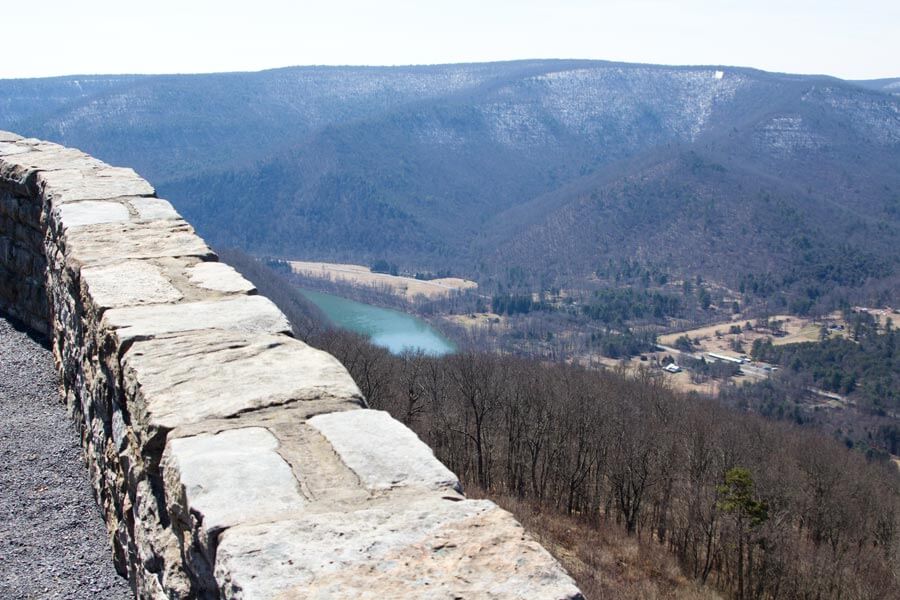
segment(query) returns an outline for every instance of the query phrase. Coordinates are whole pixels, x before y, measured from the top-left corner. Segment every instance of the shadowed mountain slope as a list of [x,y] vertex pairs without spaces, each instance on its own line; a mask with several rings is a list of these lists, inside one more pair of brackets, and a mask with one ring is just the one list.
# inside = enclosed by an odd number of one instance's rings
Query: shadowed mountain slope
[[537,267],[544,280],[590,277],[599,264],[623,257],[665,265],[673,274],[709,276],[734,287],[748,276],[773,278],[778,285],[858,287],[865,284],[894,293],[900,250],[900,98],[890,93],[896,80],[851,83],[822,76],[796,76],[725,67],[668,67],[583,61],[526,61],[509,63],[387,68],[294,68],[254,73],[178,76],[104,77],[0,81],[0,127],[79,146],[109,161],[136,165],[212,241],[270,255],[367,261],[380,256],[409,268],[451,269],[476,276],[515,266]]

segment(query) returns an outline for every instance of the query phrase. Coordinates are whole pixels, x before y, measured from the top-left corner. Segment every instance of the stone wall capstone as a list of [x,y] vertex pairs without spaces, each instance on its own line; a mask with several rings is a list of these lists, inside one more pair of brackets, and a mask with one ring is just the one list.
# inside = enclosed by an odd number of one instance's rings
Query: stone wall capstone
[[132,170],[112,167],[77,150],[0,131],[0,309],[50,337],[67,407],[79,430],[94,492],[107,524],[115,565],[140,598],[504,598],[581,598],[571,577],[510,515],[489,501],[465,499],[457,479],[410,430],[383,412],[370,410],[344,367],[330,355],[293,338],[286,317],[237,272],[223,263],[180,215]]

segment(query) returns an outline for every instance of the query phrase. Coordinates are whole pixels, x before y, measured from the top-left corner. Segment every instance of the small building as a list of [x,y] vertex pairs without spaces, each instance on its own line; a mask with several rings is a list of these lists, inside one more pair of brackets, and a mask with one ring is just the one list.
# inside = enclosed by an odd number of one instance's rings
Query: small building
[[667,365],[662,369],[670,373],[678,373],[682,371],[681,367],[674,363],[671,363]]
[[728,356],[720,354],[712,353],[706,354],[711,358],[718,361],[727,362],[735,364],[744,364],[745,362],[749,362],[747,359]]

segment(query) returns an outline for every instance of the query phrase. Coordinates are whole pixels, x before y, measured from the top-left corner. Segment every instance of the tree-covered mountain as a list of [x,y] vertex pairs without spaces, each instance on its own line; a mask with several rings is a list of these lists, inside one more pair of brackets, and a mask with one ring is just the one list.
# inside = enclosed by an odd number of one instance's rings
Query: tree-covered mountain
[[541,283],[592,278],[607,262],[628,258],[663,267],[674,276],[704,276],[735,289],[792,289],[795,301],[848,290],[897,301],[900,229],[900,98],[893,93],[897,81],[848,82],[822,76],[797,76],[726,67],[669,67],[581,61],[524,61],[507,63],[390,68],[308,67],[249,73],[179,76],[87,77],[0,81],[0,127],[81,147],[107,161],[136,166],[213,242],[278,256],[366,261],[381,257],[410,269],[448,269],[483,279],[524,267]]

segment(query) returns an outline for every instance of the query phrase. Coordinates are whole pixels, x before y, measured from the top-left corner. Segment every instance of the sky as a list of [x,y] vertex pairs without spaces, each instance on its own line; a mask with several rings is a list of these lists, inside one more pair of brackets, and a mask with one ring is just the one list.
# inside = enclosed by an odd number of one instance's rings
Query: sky
[[[900,0],[503,0],[375,0],[238,0],[0,0],[0,12],[4,17],[0,78],[38,77],[69,74],[184,73],[257,70],[296,65],[386,65],[473,62],[535,58],[580,58],[663,64],[749,66],[771,71],[827,74],[849,79],[900,77]],[[15,10],[3,5],[15,1]]]

